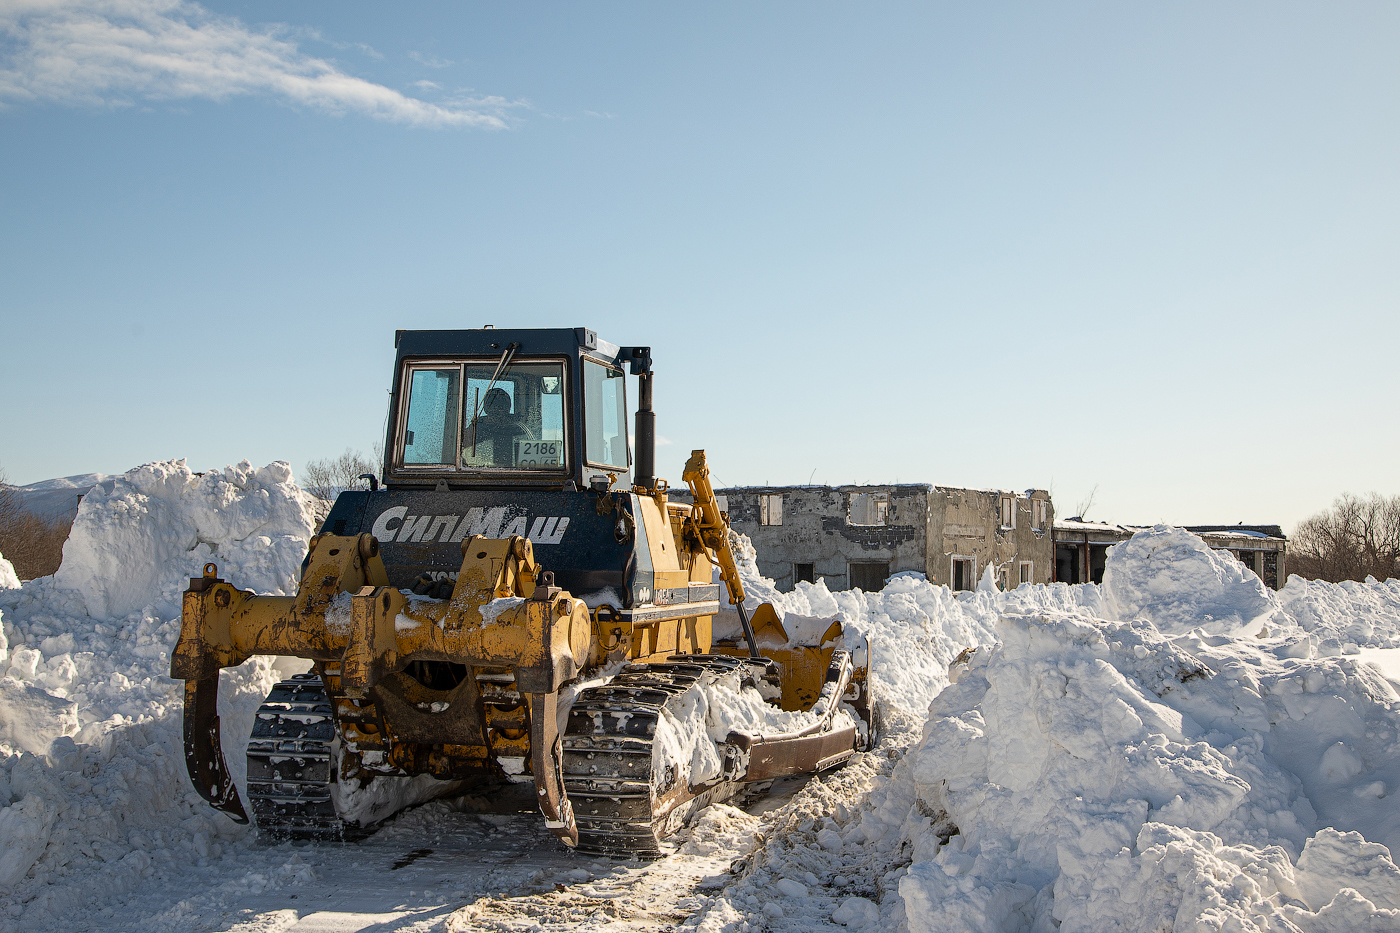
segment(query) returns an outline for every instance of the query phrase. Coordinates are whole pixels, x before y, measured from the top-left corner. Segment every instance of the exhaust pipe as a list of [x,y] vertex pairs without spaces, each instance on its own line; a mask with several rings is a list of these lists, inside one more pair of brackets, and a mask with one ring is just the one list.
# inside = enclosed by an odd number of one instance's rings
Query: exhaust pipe
[[652,409],[652,372],[643,372],[638,374],[639,388],[639,406],[635,416],[636,456],[634,485],[649,489],[655,488],[655,415]]

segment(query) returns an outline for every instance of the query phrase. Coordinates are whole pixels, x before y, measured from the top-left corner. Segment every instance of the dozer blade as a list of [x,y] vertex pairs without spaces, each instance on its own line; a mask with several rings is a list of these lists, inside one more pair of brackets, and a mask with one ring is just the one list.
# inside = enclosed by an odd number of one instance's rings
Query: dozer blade
[[[751,630],[760,654],[775,665],[781,694],[780,708],[790,711],[810,709],[822,694],[826,686],[835,651],[843,650],[849,654],[850,673],[840,700],[849,705],[865,726],[859,747],[864,751],[875,744],[882,730],[870,667],[871,646],[868,638],[847,632],[838,617],[804,617],[791,614],[784,621],[771,603],[762,603],[754,610],[751,617]],[[717,643],[713,651],[736,656],[744,649],[737,639]]]

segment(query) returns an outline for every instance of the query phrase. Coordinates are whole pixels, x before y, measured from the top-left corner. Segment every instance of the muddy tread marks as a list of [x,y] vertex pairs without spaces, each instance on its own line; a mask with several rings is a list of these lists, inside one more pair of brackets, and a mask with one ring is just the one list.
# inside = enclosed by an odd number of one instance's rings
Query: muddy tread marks
[[658,784],[662,795],[672,788],[675,776],[653,776],[653,740],[662,709],[702,683],[744,667],[746,662],[728,656],[677,656],[663,663],[629,665],[606,684],[581,691],[572,706],[563,740],[564,784],[579,827],[579,850],[601,854],[659,856],[666,819],[656,815]]
[[337,816],[330,789],[336,777],[333,744],[336,733],[332,702],[318,673],[299,674],[274,686],[257,713],[247,748],[248,797],[260,838],[278,840],[293,838],[335,840],[347,838],[347,825]]

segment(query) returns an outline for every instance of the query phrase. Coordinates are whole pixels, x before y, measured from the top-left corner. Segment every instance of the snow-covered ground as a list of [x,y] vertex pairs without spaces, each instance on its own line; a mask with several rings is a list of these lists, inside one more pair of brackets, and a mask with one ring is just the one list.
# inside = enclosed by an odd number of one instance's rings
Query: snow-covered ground
[[[881,930],[1400,930],[1400,873],[1386,848],[1400,844],[1400,697],[1387,677],[1400,680],[1400,581],[1330,584],[1292,580],[1279,594],[1184,530],[1151,528],[1110,552],[1103,585],[995,588],[988,576],[976,592],[956,594],[906,573],[877,593],[829,592],[821,582],[778,594],[741,546],[741,569],[753,602],[772,600],[795,629],[804,617],[841,616],[847,629],[869,638],[889,730],[881,745],[837,772],[788,785],[745,809],[717,805],[677,837],[678,851],[656,863],[595,861],[563,851],[521,799],[437,801],[399,816],[363,843],[341,847],[266,846],[198,799],[183,772],[179,685],[167,677],[184,581],[213,559],[225,577],[268,593],[292,587],[316,513],[283,464],[196,475],[180,461],[145,465],[85,497],[57,576],[23,584],[0,573],[0,930],[524,930],[528,929]],[[221,711],[235,769],[254,707],[286,669],[260,658],[221,678]]]

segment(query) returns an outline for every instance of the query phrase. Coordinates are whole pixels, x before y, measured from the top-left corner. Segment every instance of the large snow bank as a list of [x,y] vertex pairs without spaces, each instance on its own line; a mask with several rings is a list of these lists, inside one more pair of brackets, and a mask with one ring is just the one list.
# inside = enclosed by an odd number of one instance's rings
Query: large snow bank
[[[1079,931],[1207,929],[1396,929],[1399,925],[1400,872],[1381,845],[1400,846],[1400,814],[1389,797],[1400,784],[1400,697],[1371,667],[1349,659],[1298,659],[1296,638],[1254,643],[1193,633],[1168,639],[1147,623],[1117,624],[1056,613],[1007,615],[996,628],[1000,644],[977,650],[958,681],[934,700],[924,737],[903,777],[914,785],[925,826],[914,834],[914,863],[900,885],[912,933],[939,930],[1044,930]],[[940,836],[933,817],[946,814],[957,834]]]
[[[140,466],[84,497],[57,575],[0,591],[0,882],[10,910],[0,916],[0,931],[47,928],[58,918],[95,910],[145,880],[167,878],[185,863],[217,859],[247,832],[205,804],[190,786],[183,763],[182,688],[168,677],[169,657],[179,631],[178,592],[208,559],[243,585],[270,592],[285,591],[296,577],[312,529],[308,497],[294,485],[285,462],[254,470],[248,462],[198,477],[180,460]],[[272,684],[286,673],[262,657],[220,675],[220,709],[228,763],[242,783],[242,739],[250,730],[253,713]]]
[[1396,628],[1400,615],[1400,580],[1391,579],[1381,583],[1369,578],[1366,582],[1346,581],[1339,583],[1306,580],[1294,574],[1276,597],[1277,603],[1289,619],[1314,636],[1324,653],[1336,654],[1351,645],[1375,647],[1400,647],[1400,631]]
[[225,578],[237,580],[242,588],[268,593],[293,592],[298,568],[314,526],[313,497],[293,484],[290,467],[282,460],[256,470],[246,461],[218,472],[196,474],[181,460],[149,463],[113,480],[109,490],[99,485],[84,497],[64,547],[62,564],[54,578],[57,586],[82,593],[89,614],[96,619],[115,619],[154,604],[162,614],[179,613],[179,595],[190,577],[199,575],[204,562],[216,561]]
[[1158,526],[1138,532],[1129,540],[1111,548],[1106,559],[1102,588],[1117,620],[1148,618],[1163,632],[1178,633],[1201,627],[1215,633],[1240,632],[1273,610],[1272,593],[1254,573],[1229,553],[1210,548],[1199,536],[1180,528]]
[[840,617],[847,626],[872,639],[877,674],[885,683],[887,697],[908,709],[921,709],[945,683],[946,664],[964,647],[994,641],[996,620],[1006,613],[1044,611],[1068,612],[1111,621],[1149,620],[1161,631],[1175,635],[1199,628],[1209,633],[1245,636],[1307,633],[1308,646],[1295,649],[1314,657],[1353,654],[1361,647],[1400,647],[1400,580],[1331,583],[1291,577],[1283,590],[1275,592],[1228,552],[1212,549],[1199,536],[1180,528],[1155,526],[1108,550],[1103,583],[1026,585],[1002,592],[992,585],[991,567],[976,591],[956,593],[915,573],[895,574],[880,592],[829,591],[823,580],[800,584],[785,594],[758,571],[753,547],[745,536],[734,535],[736,554],[750,609],[771,601],[782,615]]
[[20,581],[12,564],[0,554],[0,588],[12,588],[20,586]]
[[[1161,526],[1139,531],[1130,540],[1108,549],[1103,586],[1070,586],[1058,607],[1047,605],[1042,608],[1073,608],[1098,618],[1121,621],[1148,619],[1161,631],[1176,634],[1199,628],[1215,634],[1246,636],[1307,632],[1313,656],[1354,655],[1359,647],[1400,647],[1400,580],[1330,583],[1291,576],[1283,590],[1274,592],[1228,552],[1211,549],[1201,538],[1183,529]],[[1020,588],[1003,595],[1002,605],[1008,609],[1018,607]]]
[[[1227,553],[1214,552],[1189,532],[1160,526],[1111,551],[1103,586],[1056,584],[954,594],[913,574],[897,575],[878,593],[830,593],[821,581],[779,594],[748,559],[739,564],[752,605],[771,600],[782,614],[835,616],[875,642],[874,675],[899,715],[930,709],[924,738],[887,779],[877,778],[857,815],[842,809],[794,827],[792,840],[774,839],[699,926],[732,914],[752,926],[779,916],[806,924],[910,930],[1172,930],[1177,929],[1400,930],[1400,873],[1386,848],[1400,846],[1400,815],[1391,802],[1400,782],[1400,702],[1390,685],[1356,655],[1359,645],[1400,647],[1400,581],[1323,584],[1294,578],[1280,594],[1268,590]],[[981,646],[948,684],[946,661],[971,644]],[[762,894],[780,881],[806,885],[808,895]],[[878,753],[897,759],[905,741],[893,734]],[[879,869],[853,892],[856,865]],[[724,920],[715,929],[746,928]]]

